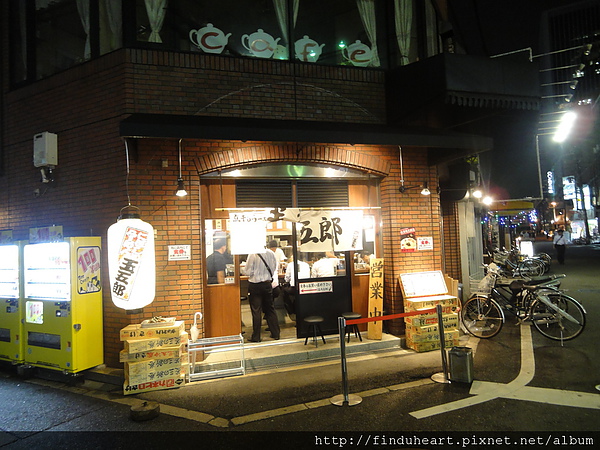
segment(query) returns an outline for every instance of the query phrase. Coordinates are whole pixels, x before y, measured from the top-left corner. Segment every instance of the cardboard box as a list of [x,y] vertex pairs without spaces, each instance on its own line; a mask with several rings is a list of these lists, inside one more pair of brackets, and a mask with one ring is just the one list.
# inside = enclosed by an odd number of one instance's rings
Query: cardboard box
[[185,385],[186,381],[184,376],[178,375],[176,376],[154,381],[137,384],[132,384],[127,381],[124,382],[123,389],[124,395],[129,395],[152,391],[167,389],[177,388]]
[[[438,341],[416,342],[410,341],[407,339],[406,343],[408,348],[412,349],[418,352],[423,352],[435,350],[439,350],[441,348],[441,344],[439,340]],[[445,341],[445,348],[450,348],[459,345],[459,340],[457,339],[455,340],[449,340]]]
[[164,337],[148,339],[143,339],[125,340],[124,345],[126,353],[131,353],[144,352],[161,349],[165,347],[170,347],[179,346],[188,342],[188,333],[184,332],[175,336]]
[[145,351],[141,352],[129,353],[123,350],[119,353],[119,362],[132,362],[149,360],[153,359],[168,358],[180,357],[186,352],[185,348],[186,348],[185,344],[172,347],[165,347],[154,350]]
[[120,341],[159,338],[176,336],[185,331],[184,325],[184,321],[176,321],[174,322],[168,322],[163,325],[161,324],[154,324],[154,326],[150,327],[139,324],[132,324],[120,330]]
[[[172,367],[156,368],[152,370],[144,370],[144,367],[140,367],[132,369],[130,368],[126,368],[125,373],[125,382],[131,385],[136,385],[176,377],[181,377],[185,378],[186,368],[180,364],[178,366]],[[124,363],[127,365],[130,363]]]
[[[404,320],[407,325],[419,327],[429,325],[434,325],[438,323],[438,317],[436,313],[422,315],[405,317]],[[442,314],[442,321],[444,324],[444,328],[446,325],[451,326],[458,328],[459,319],[457,313],[451,313],[449,314]]]
[[[439,331],[439,326],[437,323],[432,325],[428,325],[417,327],[419,326],[406,325],[406,333],[417,334],[431,333],[435,333]],[[449,330],[451,331],[457,329],[456,324],[451,321],[442,323],[442,328],[447,331]]]
[[439,295],[441,296],[422,297],[410,298],[404,300],[405,311],[415,311],[425,309],[434,308],[438,305],[441,305],[443,307],[452,307],[457,308],[459,305],[458,298],[453,296],[447,295]]
[[[436,341],[440,340],[440,332],[434,332],[416,333],[412,331],[412,328],[408,328],[406,333],[406,337],[407,341],[414,343],[418,343]],[[444,335],[445,341],[454,341],[458,340],[459,336],[459,331],[455,329],[453,330],[445,330]]]

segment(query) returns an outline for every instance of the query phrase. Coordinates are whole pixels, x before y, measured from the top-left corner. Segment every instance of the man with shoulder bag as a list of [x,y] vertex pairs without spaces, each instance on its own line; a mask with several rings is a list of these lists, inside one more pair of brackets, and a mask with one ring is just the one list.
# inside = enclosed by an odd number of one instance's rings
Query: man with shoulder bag
[[262,315],[263,312],[272,338],[278,340],[280,337],[280,329],[278,319],[274,308],[273,295],[273,285],[274,276],[277,277],[277,261],[273,252],[266,249],[264,253],[248,255],[245,272],[249,279],[249,301],[252,315],[253,327],[252,337],[248,340],[251,342],[261,342],[261,333]]

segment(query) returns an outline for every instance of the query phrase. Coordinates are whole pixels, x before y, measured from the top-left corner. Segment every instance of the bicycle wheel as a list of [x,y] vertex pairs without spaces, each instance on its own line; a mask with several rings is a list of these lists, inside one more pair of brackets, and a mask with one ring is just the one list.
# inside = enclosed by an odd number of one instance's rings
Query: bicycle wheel
[[518,264],[517,269],[519,275],[525,277],[531,277],[540,276],[544,274],[545,270],[543,262],[539,260],[531,259],[526,259]]
[[538,299],[532,306],[532,320],[535,327],[541,334],[552,340],[568,340],[576,338],[584,330],[586,322],[586,316],[583,307],[575,300],[561,293],[544,294],[552,303],[571,317],[567,317],[544,303]]
[[491,338],[500,332],[504,322],[504,315],[499,305],[492,299],[482,296],[474,296],[467,301],[461,310],[461,319],[467,331],[474,336],[481,338]]

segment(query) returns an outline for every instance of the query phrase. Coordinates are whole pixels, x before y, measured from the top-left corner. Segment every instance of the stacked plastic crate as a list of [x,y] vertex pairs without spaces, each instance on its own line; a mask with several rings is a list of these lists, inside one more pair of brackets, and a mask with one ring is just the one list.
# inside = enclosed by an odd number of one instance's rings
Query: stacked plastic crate
[[124,363],[124,391],[125,395],[164,389],[176,388],[184,385],[189,374],[189,366],[187,349],[188,335],[184,327],[184,322],[167,319],[163,322],[145,321],[141,324],[132,324],[120,330],[120,338],[124,343],[124,348],[120,354],[120,361]]
[[[440,330],[443,330],[446,348],[457,346],[459,342],[459,323],[458,312],[459,304],[456,280],[444,276],[441,271],[429,271],[403,274],[399,275],[403,294],[405,312],[414,312],[434,308],[440,305],[442,310],[442,325],[438,324],[438,316],[436,312],[405,317],[406,329],[406,346],[418,352],[422,352],[441,349],[441,341]],[[452,294],[448,293],[447,281],[452,284]]]

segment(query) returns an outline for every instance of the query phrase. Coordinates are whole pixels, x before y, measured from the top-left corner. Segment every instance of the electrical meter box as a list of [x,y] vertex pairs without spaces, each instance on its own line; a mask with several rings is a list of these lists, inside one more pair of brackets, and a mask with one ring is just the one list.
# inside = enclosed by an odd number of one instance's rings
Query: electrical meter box
[[57,134],[47,132],[43,132],[38,134],[34,135],[34,150],[33,161],[35,167],[58,166],[58,141]]

